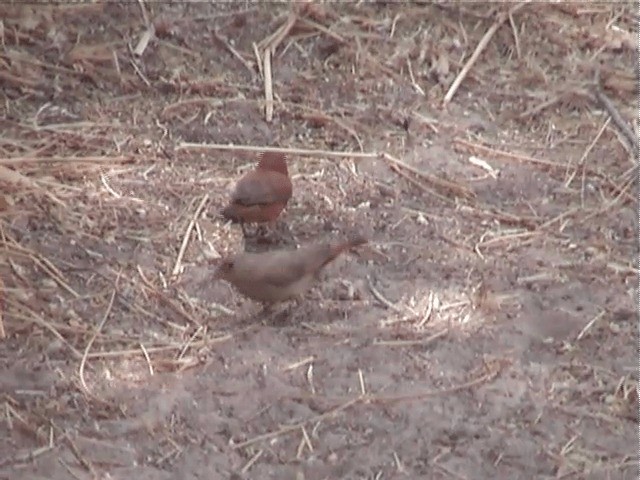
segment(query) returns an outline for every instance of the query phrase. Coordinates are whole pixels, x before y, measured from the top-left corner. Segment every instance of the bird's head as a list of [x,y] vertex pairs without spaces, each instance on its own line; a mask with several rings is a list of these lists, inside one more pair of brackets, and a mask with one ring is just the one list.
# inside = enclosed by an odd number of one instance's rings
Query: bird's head
[[281,173],[288,176],[288,170],[286,160],[286,154],[279,152],[262,152],[259,157],[258,167],[256,168],[264,170],[269,170]]

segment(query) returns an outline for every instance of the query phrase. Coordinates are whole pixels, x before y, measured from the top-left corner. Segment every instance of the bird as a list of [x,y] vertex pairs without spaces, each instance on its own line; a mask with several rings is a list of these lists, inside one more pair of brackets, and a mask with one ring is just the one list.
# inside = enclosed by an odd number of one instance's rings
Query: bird
[[316,282],[322,269],[344,252],[352,248],[369,242],[363,235],[353,235],[341,240],[325,241],[306,245],[294,250],[273,250],[259,253],[244,252],[222,259],[218,264],[213,276],[228,282],[243,295],[255,301],[270,305],[299,297],[312,287]]
[[275,152],[262,152],[259,157],[259,161],[255,169],[248,172],[238,180],[232,193],[230,201],[220,212],[223,217],[233,223],[240,223],[244,236],[248,236],[244,224],[256,223],[260,224],[267,223],[274,223],[292,196],[293,188],[288,172],[285,153]]

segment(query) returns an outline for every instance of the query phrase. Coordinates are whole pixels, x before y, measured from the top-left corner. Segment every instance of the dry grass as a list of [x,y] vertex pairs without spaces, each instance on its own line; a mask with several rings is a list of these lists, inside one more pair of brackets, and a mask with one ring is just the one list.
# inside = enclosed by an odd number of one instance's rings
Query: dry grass
[[[378,232],[376,267],[412,262],[411,253],[433,247],[476,263],[458,262],[463,294],[442,299],[431,289],[427,299],[411,292],[397,300],[369,277],[370,300],[355,301],[354,313],[383,306],[389,315],[379,322],[378,349],[431,345],[448,334],[452,320],[468,318],[474,312],[518,308],[518,295],[493,290],[491,279],[500,265],[518,266],[527,249],[544,248],[563,260],[519,273],[518,283],[534,289],[555,278],[607,278],[612,287],[633,288],[635,241],[628,211],[636,211],[637,151],[636,80],[626,61],[637,54],[635,16],[632,6],[603,4],[511,5],[341,6],[333,10],[315,2],[281,7],[272,15],[263,7],[210,6],[204,8],[151,5],[143,1],[130,5],[93,4],[50,6],[0,6],[0,81],[3,93],[0,147],[0,289],[0,339],[4,339],[8,362],[21,351],[57,365],[70,400],[31,398],[4,394],[5,424],[31,438],[35,447],[9,455],[0,467],[29,462],[65,444],[78,462],[75,469],[96,477],[96,466],[76,445],[62,424],[78,415],[128,417],[110,394],[102,372],[139,383],[161,372],[181,372],[204,364],[212,346],[241,339],[247,331],[229,326],[239,301],[225,290],[204,303],[187,294],[175,280],[208,257],[239,248],[238,233],[215,222],[210,212],[226,198],[226,184],[240,172],[232,160],[241,151],[247,164],[257,150],[288,151],[299,196],[288,217],[304,241],[318,235],[331,217],[334,231],[353,225]],[[637,405],[637,376],[616,377],[614,390],[603,392],[615,379],[592,364],[571,362],[553,369],[554,380],[570,386],[560,393],[550,392],[544,409],[591,424],[616,425]],[[489,361],[460,385],[391,395],[366,391],[361,370],[357,396],[311,395],[324,405],[321,413],[237,442],[230,445],[248,456],[239,471],[245,475],[267,454],[247,448],[287,433],[300,432],[297,459],[320,441],[305,430],[355,407],[452,394],[516,372],[506,355]],[[581,478],[630,468],[631,457],[598,455],[595,443],[577,433],[557,447],[541,445],[558,478]],[[604,305],[585,322],[574,340],[564,342],[558,355],[582,349],[604,319],[611,325],[612,307]],[[527,175],[548,185],[546,198],[526,198]],[[449,158],[427,158],[433,146],[447,146]],[[435,240],[424,240],[425,225],[436,225]],[[374,201],[390,220],[368,213]],[[495,194],[511,182],[520,186],[499,198]],[[407,328],[409,338],[398,340],[395,328]],[[433,459],[448,476],[464,478]],[[184,448],[175,444],[168,455],[178,457]],[[321,334],[340,336],[330,325]],[[117,371],[131,360],[131,372]],[[210,39],[220,48],[212,57]],[[406,252],[398,258],[394,241]]]

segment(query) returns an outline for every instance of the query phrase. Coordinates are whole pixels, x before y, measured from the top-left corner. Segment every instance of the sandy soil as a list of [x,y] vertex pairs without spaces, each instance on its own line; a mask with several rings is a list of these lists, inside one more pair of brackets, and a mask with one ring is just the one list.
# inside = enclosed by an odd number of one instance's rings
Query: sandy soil
[[[57,479],[234,479],[546,478],[631,479],[637,477],[637,413],[636,214],[634,162],[619,127],[595,98],[594,73],[599,67],[602,90],[628,123],[635,115],[636,32],[632,6],[566,4],[525,7],[505,18],[445,109],[442,98],[502,9],[496,5],[356,5],[298,7],[299,19],[284,36],[273,57],[274,119],[264,121],[264,80],[257,66],[253,43],[262,57],[267,38],[288,22],[288,6],[194,5],[145,7],[157,33],[140,56],[133,53],[146,27],[139,3],[124,5],[6,8],[0,69],[3,95],[1,162],[36,183],[2,190],[0,271],[5,285],[2,318],[6,336],[0,344],[0,478]],[[328,155],[289,155],[295,194],[282,218],[296,238],[274,249],[362,230],[373,246],[345,256],[327,268],[321,283],[275,321],[265,322],[258,306],[209,278],[215,257],[246,248],[239,227],[223,224],[216,215],[235,179],[256,161],[256,152],[183,148],[183,142],[293,148],[338,152],[387,152],[389,158],[332,158]],[[189,224],[196,220],[176,278],[171,275]]]

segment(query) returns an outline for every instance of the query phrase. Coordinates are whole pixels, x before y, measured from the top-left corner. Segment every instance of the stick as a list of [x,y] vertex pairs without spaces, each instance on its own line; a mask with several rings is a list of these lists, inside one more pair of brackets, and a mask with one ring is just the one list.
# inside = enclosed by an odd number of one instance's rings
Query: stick
[[419,170],[392,156],[385,152],[382,155],[384,159],[391,163],[403,168],[435,185],[445,189],[451,190],[459,196],[466,198],[472,198],[476,195],[470,190],[465,187],[429,174],[423,171]]
[[215,38],[237,59],[241,62],[250,73],[252,77],[255,73],[255,72],[251,64],[236,50],[226,38],[221,35],[215,30],[213,32],[214,39]]
[[14,314],[14,317],[29,321],[41,327],[50,331],[58,340],[69,348],[69,349],[77,359],[82,359],[82,354],[77,349],[60,334],[58,330],[29,308],[19,303],[15,303],[10,299],[7,300],[16,308],[22,308],[28,312],[30,316],[19,314]]
[[596,98],[602,106],[609,114],[614,123],[629,143],[636,157],[639,149],[639,143],[637,137],[629,126],[624,120],[618,110],[613,103],[602,90],[600,86],[600,73],[598,69],[596,73],[595,84],[595,94]]
[[[310,27],[314,28],[330,37],[339,42],[346,45],[347,41],[343,37],[336,33],[330,30],[326,27],[312,20],[304,18],[300,22]],[[395,28],[395,22],[392,26],[392,28]],[[397,17],[393,20],[397,20],[398,15]]]
[[[81,384],[86,394],[91,395],[84,378],[84,369],[89,351],[91,347],[97,336],[103,327],[111,311],[116,293],[116,288],[114,288],[108,305],[102,320],[95,331],[88,343],[82,356],[79,368],[79,376]],[[117,278],[116,281],[117,284]]]
[[305,424],[318,422],[347,409],[361,401],[361,397],[357,397],[339,406],[324,413],[292,425],[283,427],[277,431],[266,433],[255,437],[244,442],[236,443],[231,442],[231,449],[237,449],[252,445],[261,441],[273,438],[296,431],[302,428]]
[[155,33],[155,28],[152,23],[143,33],[140,38],[138,43],[132,53],[137,57],[141,57],[149,44],[150,40],[154,37]]
[[286,22],[279,28],[269,37],[261,42],[261,46],[274,52],[287,35],[295,24],[297,20],[297,15],[293,12],[291,12],[288,17]]
[[174,267],[171,273],[172,276],[176,276],[179,272],[181,264],[181,261],[184,255],[190,236],[198,217],[200,213],[207,201],[210,195],[206,194],[203,197],[187,227]]
[[271,65],[271,57],[272,51],[268,46],[264,52],[264,69],[263,67],[264,75],[265,106],[265,118],[267,122],[271,122],[273,117],[273,99]]
[[139,345],[142,351],[148,366],[149,372],[152,377],[154,374],[153,366],[151,362],[150,357],[146,349],[142,343],[139,344]]
[[405,312],[383,296],[377,289],[374,285],[373,281],[371,276],[367,275],[368,285],[372,293],[377,300],[385,306],[394,311],[400,314],[404,314]]
[[[609,124],[611,117],[610,115],[604,123],[600,129],[595,137],[585,150],[577,163],[577,165],[573,172],[565,182],[564,185],[567,189],[571,183],[576,175],[579,169],[584,163],[587,157]],[[567,175],[572,162],[571,160],[567,166]]]
[[435,396],[445,395],[471,388],[480,384],[491,380],[497,376],[502,369],[497,368],[480,377],[465,383],[441,390],[427,390],[410,394],[403,394],[386,396],[369,394],[356,397],[326,412],[296,423],[292,425],[285,426],[276,431],[271,432],[259,435],[251,439],[238,443],[230,442],[231,449],[236,449],[243,448],[265,440],[269,440],[276,437],[294,432],[300,429],[309,423],[316,423],[361,403],[389,403],[412,400]]
[[380,158],[380,154],[376,153],[358,152],[336,152],[325,150],[316,150],[292,148],[285,148],[262,146],[234,145],[214,144],[204,144],[183,142],[175,148],[176,150],[197,149],[231,151],[263,152],[284,153],[290,155],[296,155],[314,157],[345,158],[352,158],[371,159]]
[[12,165],[26,163],[53,162],[76,163],[124,163],[132,160],[132,157],[118,156],[114,157],[104,156],[69,157],[34,157],[27,156],[21,157],[0,158],[0,165]]
[[138,0],[138,3],[140,7],[142,16],[144,22],[147,27],[150,25],[150,21],[145,7],[145,0]]
[[421,189],[427,193],[441,200],[446,203],[453,204],[455,205],[455,200],[450,199],[445,196],[438,193],[420,181],[417,180],[404,171],[396,165],[391,165],[390,167],[392,171],[393,171],[402,177],[413,185]]
[[393,346],[403,347],[419,345],[423,346],[427,345],[440,338],[444,336],[449,332],[449,328],[446,328],[424,339],[416,340],[374,340],[372,344],[376,346],[384,346],[395,347]]
[[4,328],[3,317],[4,309],[5,305],[4,298],[5,292],[6,294],[4,283],[0,277],[0,340],[6,339],[6,333]]
[[259,74],[261,78],[264,78],[263,65],[262,59],[261,59],[259,50],[255,42],[252,42],[252,46],[256,59],[256,63],[258,68]]
[[66,209],[68,208],[65,203],[47,190],[42,188],[36,181],[4,166],[0,165],[0,180],[15,184],[21,185],[24,187],[30,187],[39,193],[43,194],[56,203]]
[[576,338],[576,342],[582,339],[587,332],[593,325],[594,323],[604,316],[606,312],[603,310],[587,323],[584,328],[580,331]]
[[462,82],[480,55],[486,47],[491,39],[498,29],[508,18],[525,5],[529,1],[515,5],[507,12],[503,12],[499,14],[498,18],[485,34],[478,44],[475,50],[469,59],[453,82],[444,98],[444,105],[446,106],[451,100]]

